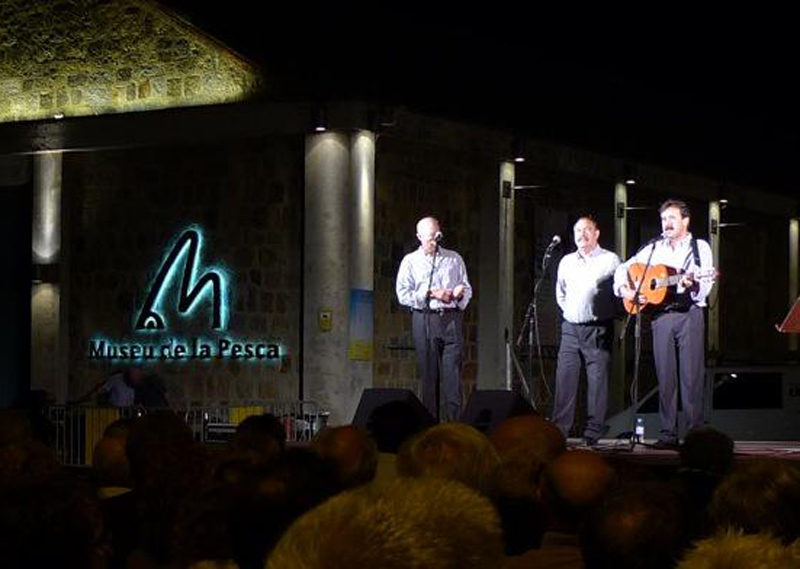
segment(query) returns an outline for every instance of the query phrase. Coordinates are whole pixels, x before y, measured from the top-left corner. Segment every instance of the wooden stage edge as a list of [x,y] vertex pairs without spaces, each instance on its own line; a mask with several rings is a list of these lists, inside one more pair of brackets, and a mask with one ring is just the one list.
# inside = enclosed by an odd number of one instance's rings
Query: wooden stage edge
[[[645,444],[636,444],[632,449],[628,440],[610,439],[601,439],[591,450],[604,455],[612,462],[623,462],[628,461],[643,464],[670,466],[677,466],[679,462],[679,455],[677,450],[663,450],[652,448],[655,439],[646,439]],[[758,458],[776,458],[786,460],[800,461],[800,441],[735,441],[735,460],[740,461]],[[573,449],[586,449],[579,439],[568,439],[568,448]]]

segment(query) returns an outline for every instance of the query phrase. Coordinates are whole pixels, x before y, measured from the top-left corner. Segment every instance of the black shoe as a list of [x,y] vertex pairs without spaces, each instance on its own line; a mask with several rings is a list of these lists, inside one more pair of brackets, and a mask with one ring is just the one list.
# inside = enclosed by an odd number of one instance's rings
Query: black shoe
[[588,436],[584,436],[582,440],[584,446],[591,448],[591,447],[595,447],[598,443],[599,439],[594,437]]
[[677,451],[679,447],[679,444],[677,440],[668,440],[660,439],[651,445],[652,448],[659,450],[668,450]]

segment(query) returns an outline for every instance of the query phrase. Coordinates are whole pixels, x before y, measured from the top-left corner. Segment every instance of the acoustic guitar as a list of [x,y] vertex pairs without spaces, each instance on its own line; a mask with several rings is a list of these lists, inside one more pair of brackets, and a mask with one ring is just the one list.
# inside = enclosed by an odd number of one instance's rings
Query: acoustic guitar
[[623,298],[623,305],[628,313],[635,314],[640,310],[646,312],[664,303],[674,294],[674,288],[685,276],[690,276],[696,281],[713,281],[718,275],[716,269],[712,268],[704,269],[690,273],[663,265],[651,265],[645,272],[645,263],[633,263],[628,270],[628,286],[635,289],[640,281],[644,281],[641,288],[640,295],[646,299],[641,304]]

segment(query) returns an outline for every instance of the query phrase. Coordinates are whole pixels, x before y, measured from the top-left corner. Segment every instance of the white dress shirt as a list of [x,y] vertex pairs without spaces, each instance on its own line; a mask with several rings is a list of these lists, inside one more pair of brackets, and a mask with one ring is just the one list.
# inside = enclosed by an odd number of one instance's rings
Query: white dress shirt
[[465,309],[472,295],[472,289],[468,280],[466,268],[462,257],[454,251],[440,247],[436,257],[432,280],[431,275],[433,255],[427,255],[421,246],[415,251],[406,255],[401,262],[396,281],[396,292],[399,303],[413,309],[426,309],[426,299],[430,283],[430,290],[443,289],[453,289],[459,285],[464,285],[464,290],[460,299],[446,303],[434,298],[430,298],[430,309],[436,309],[454,307]]
[[[614,291],[617,296],[621,296],[621,287],[628,283],[628,267],[634,263],[646,264],[652,250],[653,254],[650,266],[662,264],[672,268],[689,272],[694,272],[701,268],[705,270],[713,268],[713,255],[709,244],[705,240],[696,239],[700,263],[694,258],[691,245],[692,234],[688,233],[673,247],[669,239],[661,239],[651,246],[646,246],[633,257],[618,267],[614,277]],[[706,299],[714,283],[713,277],[698,280],[699,287],[695,290],[690,290],[689,295],[695,305],[702,307],[706,307]],[[681,294],[686,290],[679,282],[676,287],[676,293]]]
[[609,319],[614,315],[613,299],[601,296],[601,283],[608,285],[606,294],[610,296],[610,282],[615,270],[620,263],[620,259],[616,254],[597,245],[592,251],[585,255],[578,251],[565,255],[560,261],[557,273],[556,292],[556,300],[563,313],[564,320],[577,324]]
[[101,389],[102,392],[109,393],[109,401],[112,406],[117,407],[129,407],[134,405],[135,399],[135,390],[125,382],[123,373],[119,372],[110,376]]

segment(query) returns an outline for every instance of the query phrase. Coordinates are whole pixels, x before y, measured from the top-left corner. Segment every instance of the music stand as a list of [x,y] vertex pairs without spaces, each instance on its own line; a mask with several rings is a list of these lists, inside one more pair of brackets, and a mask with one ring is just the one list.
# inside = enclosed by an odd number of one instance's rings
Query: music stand
[[800,298],[799,296],[789,311],[781,324],[775,326],[778,332],[785,333],[800,333]]

